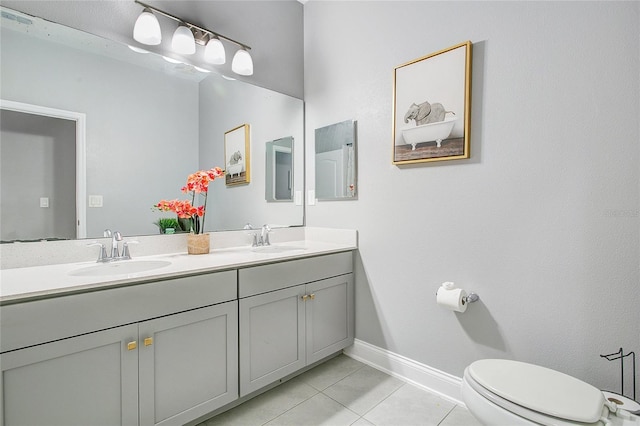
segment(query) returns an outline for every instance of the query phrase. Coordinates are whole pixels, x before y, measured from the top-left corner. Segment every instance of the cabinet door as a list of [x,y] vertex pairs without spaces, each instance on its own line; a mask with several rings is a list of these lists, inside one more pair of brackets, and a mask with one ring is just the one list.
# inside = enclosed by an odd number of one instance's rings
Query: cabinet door
[[3,403],[0,412],[0,418],[5,426],[20,425],[59,425],[63,426],[110,425],[138,425],[138,357],[136,345],[138,330],[137,325],[128,325],[1,354],[2,381],[0,389],[0,399]]
[[354,286],[352,273],[311,283],[306,285],[307,300],[305,304],[306,312],[306,360],[308,364],[318,361],[352,344],[354,337]]
[[305,366],[304,323],[304,304],[302,300],[304,293],[304,285],[294,287],[246,298],[240,300],[240,395],[244,396],[273,382]]
[[182,425],[214,410],[238,398],[238,301],[234,301],[143,322],[139,324],[140,342],[139,361],[140,425]]

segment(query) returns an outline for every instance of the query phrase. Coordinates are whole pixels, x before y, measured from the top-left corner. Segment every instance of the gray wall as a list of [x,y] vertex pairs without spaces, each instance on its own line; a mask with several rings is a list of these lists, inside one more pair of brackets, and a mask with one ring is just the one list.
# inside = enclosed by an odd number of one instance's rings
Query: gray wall
[[87,237],[101,236],[105,228],[117,229],[127,236],[156,233],[158,228],[152,223],[161,215],[151,210],[152,204],[163,198],[170,199],[181,196],[180,189],[188,175],[198,168],[198,83],[174,78],[123,62],[97,55],[93,55],[61,45],[27,38],[15,32],[2,30],[0,97],[8,100],[85,113],[87,122],[86,139],[87,195],[103,195],[104,208],[87,208]]
[[[2,220],[0,231],[2,241],[27,240],[47,238],[76,239],[76,185],[75,180],[76,164],[75,122],[71,121],[11,111],[1,110],[0,115],[0,169],[1,179],[0,216]],[[40,207],[40,197],[48,197],[49,207],[44,208]]]
[[[639,2],[331,2],[311,1],[305,5],[305,88],[307,152],[313,152],[314,128],[348,119],[358,119],[359,200],[350,202],[321,202],[307,208],[307,225],[358,229],[360,250],[356,281],[356,338],[460,377],[466,365],[478,358],[502,357],[537,363],[574,375],[603,388],[619,389],[619,366],[598,357],[622,347],[640,352],[639,199]],[[393,82],[393,67],[466,40],[473,41],[471,160],[402,167],[391,165]],[[452,313],[435,305],[435,289],[446,280],[479,294],[482,299],[463,314]],[[306,159],[308,188],[315,186],[313,156]]]

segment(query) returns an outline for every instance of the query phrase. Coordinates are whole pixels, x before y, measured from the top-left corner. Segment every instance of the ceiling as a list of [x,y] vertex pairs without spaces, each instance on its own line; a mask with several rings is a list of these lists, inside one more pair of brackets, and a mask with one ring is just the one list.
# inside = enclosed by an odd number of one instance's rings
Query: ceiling
[[[146,3],[194,24],[216,32],[248,45],[254,62],[254,75],[249,77],[233,76],[239,79],[302,99],[303,95],[303,5],[301,1],[291,0],[236,1],[200,0],[159,1],[147,0]],[[143,8],[132,0],[108,1],[80,1],[2,0],[2,6],[85,31],[109,39],[133,45],[142,46],[133,40],[132,33],[134,23]],[[165,54],[169,52],[170,35],[175,27],[175,22],[159,16],[163,34],[163,40],[161,46],[143,46],[148,50]],[[237,46],[226,43],[227,63],[220,66],[197,64],[221,73],[232,75],[229,64]],[[197,58],[184,56],[185,62],[196,62]],[[181,57],[172,54],[177,60]]]

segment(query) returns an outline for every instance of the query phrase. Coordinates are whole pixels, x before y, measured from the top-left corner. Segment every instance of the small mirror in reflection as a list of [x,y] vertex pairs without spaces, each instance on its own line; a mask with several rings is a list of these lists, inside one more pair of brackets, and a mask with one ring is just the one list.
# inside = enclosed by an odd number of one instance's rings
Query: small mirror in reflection
[[315,183],[316,199],[321,200],[333,200],[352,199],[356,198],[356,183],[357,179],[356,160],[356,120],[349,120],[319,128],[315,130],[315,161],[316,179]]
[[287,137],[272,141],[266,143],[266,177],[265,181],[266,190],[265,197],[268,202],[292,201],[293,175],[293,137]]

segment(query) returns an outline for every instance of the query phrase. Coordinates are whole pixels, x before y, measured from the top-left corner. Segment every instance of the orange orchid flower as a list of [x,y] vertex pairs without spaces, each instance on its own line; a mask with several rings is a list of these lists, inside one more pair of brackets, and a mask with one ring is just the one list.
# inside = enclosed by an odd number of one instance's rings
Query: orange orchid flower
[[[186,184],[180,190],[185,193],[192,192],[192,199],[190,203],[188,200],[170,200],[172,201],[162,200],[154,207],[162,211],[172,211],[176,213],[179,218],[192,218],[194,223],[196,233],[203,232],[209,183],[216,179],[224,176],[224,170],[219,167],[215,167],[206,171],[200,170],[188,176]],[[195,207],[195,194],[204,194],[204,201],[201,206]],[[200,217],[202,218],[202,226],[199,222]]]

